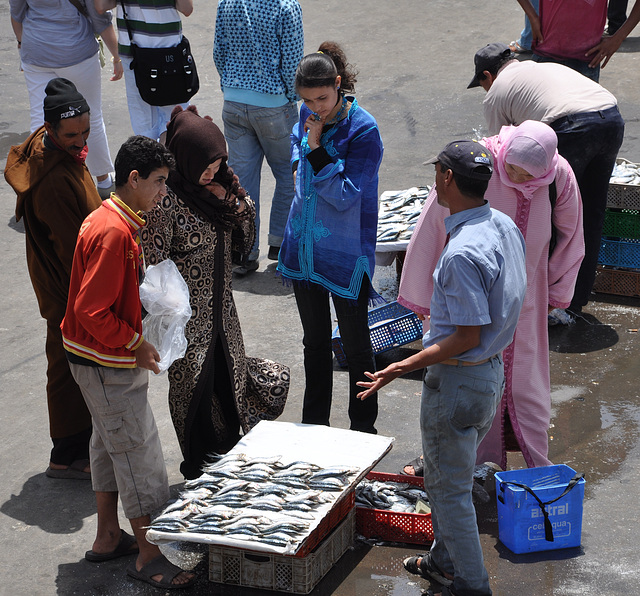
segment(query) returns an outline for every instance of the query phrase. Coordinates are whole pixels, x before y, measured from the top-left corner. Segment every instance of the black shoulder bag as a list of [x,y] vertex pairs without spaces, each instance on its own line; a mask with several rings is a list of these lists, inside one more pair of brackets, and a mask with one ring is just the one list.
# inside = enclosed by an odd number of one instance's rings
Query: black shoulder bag
[[555,249],[557,242],[557,230],[553,222],[553,212],[556,204],[557,198],[557,189],[556,180],[554,179],[549,186],[549,197],[551,205],[551,236],[549,246],[549,258]]
[[134,72],[137,87],[141,97],[146,103],[156,106],[174,105],[186,102],[199,91],[199,80],[195,62],[192,55],[188,39],[183,35],[180,43],[176,46],[169,48],[141,48],[134,43],[123,0],[122,3],[123,18],[126,24],[129,36],[132,58],[131,68]]

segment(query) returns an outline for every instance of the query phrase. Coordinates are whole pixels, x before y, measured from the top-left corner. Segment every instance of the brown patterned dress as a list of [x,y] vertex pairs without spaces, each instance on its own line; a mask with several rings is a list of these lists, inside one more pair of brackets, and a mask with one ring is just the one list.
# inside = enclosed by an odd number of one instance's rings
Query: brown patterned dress
[[141,234],[145,257],[150,266],[168,258],[174,261],[188,286],[193,314],[185,329],[188,346],[185,356],[173,363],[169,369],[169,408],[184,458],[181,470],[186,477],[196,475],[208,453],[228,451],[238,440],[240,427],[246,433],[254,423],[245,396],[247,384],[247,363],[240,324],[232,293],[232,240],[250,248],[254,238],[255,209],[250,199],[245,199],[250,214],[235,231],[224,230],[203,219],[169,189],[161,204],[148,214],[147,223]]

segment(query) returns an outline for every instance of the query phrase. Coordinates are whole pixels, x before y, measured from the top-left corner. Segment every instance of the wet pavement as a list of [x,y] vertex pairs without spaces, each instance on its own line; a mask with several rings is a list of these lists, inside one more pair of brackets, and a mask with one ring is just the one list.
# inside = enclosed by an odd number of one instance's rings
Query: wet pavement
[[[495,503],[477,509],[485,560],[495,595],[640,595],[640,567],[638,563],[637,506],[640,483],[639,300],[598,294],[574,326],[550,329],[553,413],[549,455],[554,462],[567,464],[586,475],[582,547],[540,554],[514,555],[498,541]],[[91,565],[82,558],[96,532],[95,504],[89,483],[51,480],[44,476],[49,448],[45,399],[44,321],[40,318],[25,267],[23,232],[12,216],[16,198],[3,179],[0,183],[0,285],[4,302],[0,323],[1,366],[0,450],[0,594],[123,595],[160,593],[125,577],[126,560]],[[359,70],[358,99],[379,121],[385,146],[379,191],[429,184],[430,172],[420,164],[451,139],[483,133],[482,90],[465,90],[473,72],[473,53],[486,42],[515,39],[524,20],[516,2],[477,5],[461,0],[402,0],[393,4],[380,0],[325,1],[303,0],[307,52],[315,50],[324,38],[340,41]],[[299,422],[303,384],[301,331],[293,296],[274,276],[275,265],[262,256],[258,272],[233,282],[248,354],[269,357],[292,367],[292,387],[282,420]],[[401,559],[421,549],[415,546],[378,546],[358,542],[315,589],[317,595],[418,596],[425,587],[402,570]],[[419,452],[418,418],[420,377],[416,372],[384,389],[380,397],[379,433],[395,437],[394,448],[376,468],[383,472],[396,472]],[[3,166],[9,147],[26,138],[29,123],[27,94],[18,63],[6,0],[0,0],[0,157]],[[627,127],[621,156],[640,163],[640,91],[637,83],[640,37],[631,37],[604,70],[600,81],[617,96]],[[202,86],[194,101],[202,114],[210,114],[219,122],[222,100],[211,55],[216,2],[199,1],[184,27],[196,55]],[[174,493],[181,487],[179,451],[166,405],[167,378],[152,378],[150,393]],[[104,113],[113,157],[130,131],[123,83],[109,83],[106,69],[103,74]],[[257,594],[261,592],[208,583],[205,549],[175,553],[201,575],[191,594]],[[347,372],[336,369],[332,424],[345,428]],[[379,290],[393,295],[393,268],[378,268],[374,282]],[[379,366],[410,354],[415,345],[394,350],[379,357]],[[264,197],[273,189],[270,173],[265,170]],[[509,467],[523,467],[522,458],[512,453]]]

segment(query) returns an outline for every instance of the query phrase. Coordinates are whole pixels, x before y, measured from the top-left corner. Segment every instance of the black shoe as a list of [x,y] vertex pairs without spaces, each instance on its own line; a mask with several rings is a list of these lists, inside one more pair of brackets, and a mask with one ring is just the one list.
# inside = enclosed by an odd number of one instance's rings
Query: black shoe
[[240,276],[243,276],[258,269],[259,265],[257,260],[243,260],[242,264],[232,269],[233,273]]
[[269,245],[268,258],[269,260],[278,261],[279,257],[279,255],[280,247],[270,246]]

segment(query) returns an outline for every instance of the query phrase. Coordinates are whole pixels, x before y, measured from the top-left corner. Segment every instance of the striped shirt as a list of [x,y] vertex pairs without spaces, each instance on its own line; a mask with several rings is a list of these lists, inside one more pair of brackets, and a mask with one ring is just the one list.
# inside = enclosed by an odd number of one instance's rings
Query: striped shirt
[[[149,48],[157,48],[174,47],[182,41],[182,29],[180,16],[175,6],[175,0],[143,0],[133,1],[125,0],[124,4],[128,23],[135,44],[140,47]],[[122,12],[122,5],[119,1],[117,18],[118,34],[118,51],[120,55],[131,56],[129,33]]]

